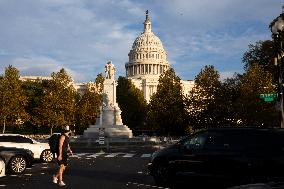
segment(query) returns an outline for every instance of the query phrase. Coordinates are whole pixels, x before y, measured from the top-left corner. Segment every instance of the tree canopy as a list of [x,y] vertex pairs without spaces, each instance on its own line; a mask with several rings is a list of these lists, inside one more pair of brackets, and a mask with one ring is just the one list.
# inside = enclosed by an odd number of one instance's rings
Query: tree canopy
[[63,68],[58,72],[53,72],[51,75],[52,79],[48,81],[47,86],[43,90],[43,95],[40,102],[40,106],[36,110],[38,114],[37,118],[38,118],[37,122],[42,125],[46,125],[50,127],[51,134],[53,128],[71,124],[74,123],[75,103],[74,96],[75,98],[75,90],[72,84],[71,78],[66,72]]
[[26,96],[22,88],[22,82],[18,79],[20,78],[19,71],[14,67],[10,65],[5,70],[5,75],[0,77],[0,117],[1,119],[3,124],[3,128],[2,132],[5,133],[6,123],[10,125],[15,125],[28,119],[29,117],[25,110],[25,106],[26,106],[28,101]]
[[145,99],[141,90],[135,87],[135,85],[130,81],[132,80],[127,79],[124,77],[120,76],[118,79],[117,92],[117,101],[120,108],[122,112],[121,111],[121,116],[124,124],[125,124],[131,128],[135,133],[135,130],[145,129],[145,123],[146,113],[147,103]]
[[218,95],[220,90],[221,84],[219,80],[219,73],[215,70],[214,66],[205,66],[201,71],[195,78],[195,85],[189,95],[187,99],[187,107],[189,114],[190,123],[195,129],[201,128],[205,128],[215,126],[219,124],[220,118],[223,115],[219,108],[220,105],[218,99]]
[[183,135],[187,126],[185,104],[184,106],[184,101],[180,79],[175,73],[174,69],[170,68],[161,75],[159,79],[159,83],[157,87],[157,92],[152,95],[150,102],[148,105],[147,121],[147,125],[148,125],[160,135]]
[[86,128],[90,125],[95,124],[99,113],[99,108],[101,104],[103,87],[104,78],[103,78],[102,74],[98,74],[95,81],[96,85],[95,89],[91,88],[87,88],[89,89],[82,95],[83,96],[77,95],[76,102],[76,127],[77,131],[82,132],[82,130]]

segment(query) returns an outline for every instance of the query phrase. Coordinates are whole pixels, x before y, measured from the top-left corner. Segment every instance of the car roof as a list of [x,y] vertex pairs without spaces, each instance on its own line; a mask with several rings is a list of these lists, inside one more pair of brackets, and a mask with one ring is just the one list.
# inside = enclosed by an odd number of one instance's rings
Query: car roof
[[0,136],[22,136],[24,135],[18,134],[0,134]]
[[221,130],[228,131],[242,131],[240,130],[245,131],[253,130],[268,131],[279,131],[283,132],[284,130],[283,128],[271,128],[255,127],[213,127],[206,130],[211,131],[217,131]]

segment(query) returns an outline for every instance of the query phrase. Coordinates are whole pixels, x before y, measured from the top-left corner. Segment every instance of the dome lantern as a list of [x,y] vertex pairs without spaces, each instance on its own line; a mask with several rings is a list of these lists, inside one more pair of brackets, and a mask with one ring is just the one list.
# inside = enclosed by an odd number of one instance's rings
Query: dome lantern
[[148,13],[149,13],[147,9],[146,14],[146,18],[144,24],[144,33],[152,32],[151,31],[151,25],[150,18]]

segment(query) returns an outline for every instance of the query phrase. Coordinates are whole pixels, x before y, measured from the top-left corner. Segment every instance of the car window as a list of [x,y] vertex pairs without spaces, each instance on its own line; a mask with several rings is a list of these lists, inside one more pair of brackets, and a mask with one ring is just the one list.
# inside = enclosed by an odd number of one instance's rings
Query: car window
[[22,136],[0,136],[0,142],[7,142],[22,143],[32,143],[34,142],[30,139]]
[[183,144],[185,148],[191,150],[198,149],[202,149],[204,146],[206,138],[206,133],[200,133],[202,134],[198,134],[191,137],[186,138]]
[[32,143],[34,142],[30,139],[22,136],[17,136],[16,139],[18,143]]
[[13,136],[1,136],[0,139],[1,142],[13,142],[14,141]]
[[225,138],[223,134],[219,133],[209,133],[206,140],[205,147],[206,149],[211,150],[222,150],[228,147],[228,143],[226,141],[225,143]]
[[5,137],[4,136],[0,136],[0,142],[5,142]]

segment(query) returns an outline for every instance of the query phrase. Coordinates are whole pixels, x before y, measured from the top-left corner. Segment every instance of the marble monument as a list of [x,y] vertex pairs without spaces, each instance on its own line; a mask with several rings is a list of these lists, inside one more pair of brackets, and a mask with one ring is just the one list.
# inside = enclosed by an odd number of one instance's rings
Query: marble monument
[[97,138],[101,136],[107,137],[124,138],[132,138],[133,135],[131,130],[125,125],[123,125],[121,117],[121,111],[116,101],[116,89],[117,83],[115,80],[115,68],[111,61],[105,65],[105,76],[104,87],[102,97],[102,104],[100,107],[100,113],[95,125],[91,125],[88,129],[84,131],[84,138]]

